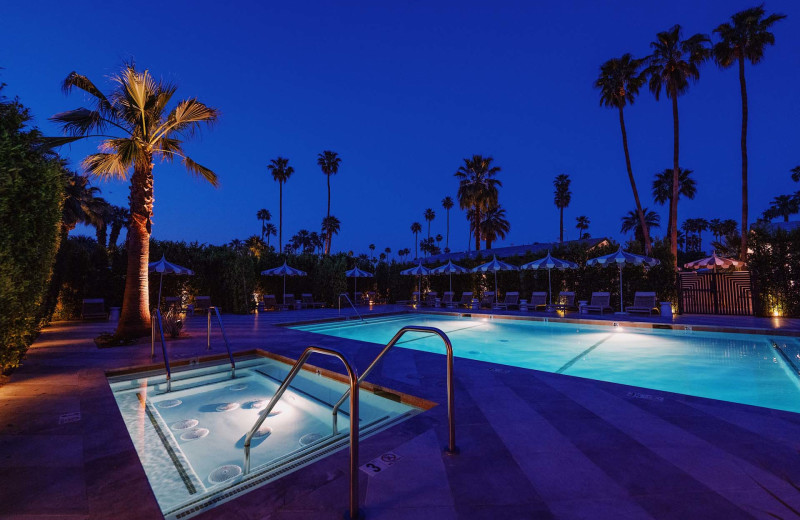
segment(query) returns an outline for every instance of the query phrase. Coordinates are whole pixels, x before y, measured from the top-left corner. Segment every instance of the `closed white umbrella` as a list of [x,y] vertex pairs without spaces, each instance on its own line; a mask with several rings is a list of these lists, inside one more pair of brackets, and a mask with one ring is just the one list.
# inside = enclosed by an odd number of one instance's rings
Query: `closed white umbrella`
[[548,273],[549,299],[551,306],[552,304],[552,297],[551,274],[551,269],[577,269],[579,264],[569,261],[551,257],[549,250],[547,256],[543,258],[524,264],[519,269],[528,269],[532,270],[547,269]]
[[620,246],[617,252],[588,260],[586,265],[592,265],[611,266],[616,265],[619,267],[620,289],[620,312],[623,312],[622,283],[622,269],[625,264],[653,266],[657,265],[661,262],[656,259],[623,251]]
[[155,272],[160,273],[160,277],[158,299],[158,307],[160,308],[161,297],[163,278],[163,274],[191,275],[195,275],[192,270],[167,261],[166,260],[163,254],[161,259],[157,261],[148,264],[148,268],[149,272]]
[[274,268],[265,270],[261,272],[262,275],[269,276],[283,276],[283,301],[285,304],[285,298],[286,294],[285,290],[286,286],[286,276],[305,276],[308,274],[301,270],[288,266],[285,260],[284,265]]
[[449,274],[450,290],[452,293],[452,274],[459,274],[468,273],[472,271],[469,269],[452,263],[452,261],[448,261],[448,263],[430,270],[432,274]]
[[426,276],[430,274],[431,270],[423,266],[422,265],[421,261],[417,266],[404,270],[399,273],[402,275],[415,275],[419,276],[419,299],[418,303],[421,303],[422,296],[421,289],[421,277]]
[[358,300],[357,299],[357,279],[362,277],[366,278],[370,278],[374,276],[372,273],[359,269],[357,265],[354,268],[345,272],[346,277],[350,277],[354,278],[354,301]]
[[697,269],[708,268],[716,270],[718,268],[726,269],[732,267],[740,267],[744,265],[744,263],[734,259],[723,257],[718,257],[714,251],[712,256],[684,264],[684,267],[688,269]]
[[495,254],[492,261],[480,265],[472,269],[472,272],[494,272],[495,278],[495,304],[497,301],[497,271],[516,270],[520,270],[517,266],[503,262],[497,259]]

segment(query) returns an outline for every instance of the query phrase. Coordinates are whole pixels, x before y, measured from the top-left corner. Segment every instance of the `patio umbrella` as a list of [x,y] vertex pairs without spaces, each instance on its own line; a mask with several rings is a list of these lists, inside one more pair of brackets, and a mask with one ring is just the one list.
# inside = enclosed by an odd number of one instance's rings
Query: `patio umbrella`
[[452,261],[448,261],[448,263],[430,270],[431,274],[448,274],[450,283],[449,285],[450,289],[448,289],[452,292],[452,273],[459,274],[468,273],[472,270],[452,263]]
[[549,301],[552,306],[552,297],[551,274],[551,269],[558,269],[562,270],[567,269],[577,269],[579,264],[569,261],[551,257],[549,250],[547,256],[543,258],[524,264],[519,269],[528,269],[532,270],[547,269],[548,273]]
[[478,266],[472,269],[472,272],[494,272],[495,278],[495,304],[497,301],[497,272],[507,270],[520,270],[517,266],[503,262],[497,259],[495,254],[493,256],[493,260],[484,264]]
[[684,267],[688,269],[695,269],[710,268],[714,270],[718,268],[726,269],[732,267],[739,267],[744,265],[744,263],[734,259],[722,257],[718,257],[714,251],[711,257],[708,257],[685,264]]
[[422,265],[421,261],[417,266],[404,270],[399,273],[402,275],[415,275],[419,276],[419,299],[418,303],[421,303],[422,298],[421,285],[421,276],[425,275],[429,275],[431,271],[427,268]]
[[163,254],[161,259],[157,261],[148,263],[148,268],[149,272],[155,272],[160,273],[160,277],[158,299],[158,308],[160,309],[161,296],[163,279],[163,274],[191,275],[195,275],[192,270],[167,261],[166,260]]
[[354,269],[345,272],[346,277],[350,277],[354,278],[354,300],[357,299],[357,279],[361,277],[370,278],[374,276],[372,273],[362,270],[355,266]]
[[286,276],[305,276],[308,274],[301,270],[288,266],[285,260],[284,265],[274,268],[265,270],[261,272],[261,275],[272,276],[283,276],[283,301],[285,304],[286,288]]
[[620,287],[620,312],[623,312],[622,291],[622,269],[625,264],[653,266],[657,265],[661,262],[656,259],[623,251],[620,246],[617,252],[587,260],[587,265],[599,265],[603,266],[618,265],[619,269]]

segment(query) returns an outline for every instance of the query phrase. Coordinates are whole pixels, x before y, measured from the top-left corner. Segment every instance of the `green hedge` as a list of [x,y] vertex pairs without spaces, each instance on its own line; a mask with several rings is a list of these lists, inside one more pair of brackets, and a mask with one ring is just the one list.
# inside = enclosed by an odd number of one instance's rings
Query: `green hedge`
[[758,229],[751,234],[748,244],[752,251],[748,259],[748,267],[750,271],[754,293],[755,314],[759,316],[770,316],[775,315],[793,317],[800,317],[800,236],[800,228],[788,232],[778,229],[773,232],[763,229]]

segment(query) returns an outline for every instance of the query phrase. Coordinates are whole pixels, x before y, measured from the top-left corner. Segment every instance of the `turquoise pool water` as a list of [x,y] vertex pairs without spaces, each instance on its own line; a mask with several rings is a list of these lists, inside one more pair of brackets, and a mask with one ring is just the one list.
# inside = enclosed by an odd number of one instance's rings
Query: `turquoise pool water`
[[[455,356],[501,364],[565,374],[599,380],[796,412],[800,412],[800,378],[796,364],[800,365],[800,342],[794,337],[625,328],[575,324],[417,314],[407,314],[393,317],[369,319],[363,323],[355,321],[298,326],[292,328],[333,336],[386,344],[403,325],[422,325],[440,328],[451,338]],[[434,336],[409,332],[397,346],[443,354],[442,341]]]

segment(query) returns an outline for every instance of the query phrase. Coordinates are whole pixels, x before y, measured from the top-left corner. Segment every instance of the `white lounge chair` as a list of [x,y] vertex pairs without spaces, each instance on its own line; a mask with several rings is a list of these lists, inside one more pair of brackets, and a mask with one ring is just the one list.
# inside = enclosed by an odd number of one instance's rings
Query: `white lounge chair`
[[495,304],[493,308],[509,310],[512,307],[519,307],[519,292],[507,292],[503,301]]
[[655,292],[636,292],[633,305],[626,307],[626,311],[630,313],[647,313],[649,316],[654,311],[659,314],[659,309],[656,303],[656,296]]
[[602,315],[605,310],[611,311],[612,309],[610,305],[610,292],[593,292],[591,298],[590,302],[585,308],[587,312],[598,312]]

